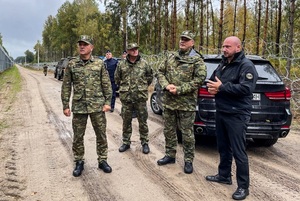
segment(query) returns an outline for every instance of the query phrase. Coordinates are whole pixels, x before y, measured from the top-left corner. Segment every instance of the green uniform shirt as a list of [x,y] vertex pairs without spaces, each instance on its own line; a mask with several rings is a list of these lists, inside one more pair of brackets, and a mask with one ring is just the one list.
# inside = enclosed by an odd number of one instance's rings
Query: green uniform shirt
[[138,57],[135,63],[131,63],[128,59],[120,61],[115,72],[115,83],[119,86],[120,100],[123,102],[139,102],[148,100],[148,87],[151,83],[153,79],[152,69],[145,60],[138,56]]
[[72,113],[87,114],[102,111],[103,106],[111,104],[112,91],[109,77],[104,65],[104,62],[100,59],[92,57],[86,62],[82,61],[79,57],[69,61],[67,68],[65,70],[61,93],[61,97],[63,106],[63,110],[69,108],[69,104],[71,93],[73,87],[72,108]]
[[168,108],[172,110],[195,111],[197,102],[198,88],[202,85],[205,80],[206,76],[206,67],[204,62],[199,53],[192,49],[186,52],[176,52],[168,53],[165,61],[165,65],[161,65],[158,69],[157,74],[157,78],[159,83],[164,90],[169,84],[174,84],[177,88],[177,94],[173,94],[166,90],[165,91],[163,97],[163,107]]

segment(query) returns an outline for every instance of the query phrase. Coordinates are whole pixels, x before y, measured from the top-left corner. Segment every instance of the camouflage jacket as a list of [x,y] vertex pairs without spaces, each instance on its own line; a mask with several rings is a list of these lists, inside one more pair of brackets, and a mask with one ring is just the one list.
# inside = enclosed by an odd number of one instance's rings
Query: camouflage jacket
[[138,56],[136,63],[131,63],[128,59],[119,61],[115,74],[115,81],[119,88],[120,100],[123,102],[139,102],[148,100],[148,87],[151,83],[153,79],[152,69],[145,60]]
[[61,93],[61,97],[63,106],[63,110],[69,108],[69,103],[72,90],[73,88],[72,107],[72,112],[75,113],[85,114],[88,113],[98,112],[102,111],[102,107],[105,105],[110,105],[111,101],[112,93],[111,85],[109,77],[107,71],[104,66],[104,62],[100,59],[92,57],[85,63],[78,57],[70,60],[65,70]]
[[[194,111],[196,108],[198,89],[203,83],[206,77],[206,67],[204,62],[200,54],[193,49],[192,49],[184,53],[178,52],[173,52],[166,54],[165,65],[161,65],[157,70],[156,76],[160,85],[165,91],[163,97],[163,107],[168,108],[173,110]],[[177,93],[175,95],[164,89],[170,84],[174,84],[177,88]]]

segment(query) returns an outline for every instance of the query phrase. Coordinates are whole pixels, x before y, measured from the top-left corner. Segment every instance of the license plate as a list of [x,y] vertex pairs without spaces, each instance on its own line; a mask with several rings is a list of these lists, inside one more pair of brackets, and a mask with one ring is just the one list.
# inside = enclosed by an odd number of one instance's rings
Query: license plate
[[261,99],[260,93],[253,93],[253,99],[252,100],[256,101],[260,101]]

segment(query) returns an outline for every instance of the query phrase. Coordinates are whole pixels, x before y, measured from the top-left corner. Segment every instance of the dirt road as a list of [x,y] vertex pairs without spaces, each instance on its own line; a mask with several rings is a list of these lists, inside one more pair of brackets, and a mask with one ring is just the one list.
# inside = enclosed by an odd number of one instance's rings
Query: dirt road
[[[194,174],[188,175],[183,173],[183,156],[181,144],[178,148],[178,153],[175,165],[159,166],[155,162],[164,155],[163,123],[161,117],[154,114],[149,110],[150,147],[151,151],[148,155],[142,154],[138,133],[138,124],[136,119],[133,120],[133,132],[131,149],[123,153],[119,153],[118,148],[121,144],[121,137],[122,121],[120,115],[121,104],[117,99],[115,112],[106,114],[108,123],[107,132],[109,146],[108,161],[113,169],[112,174],[106,174],[97,168],[97,158],[95,148],[95,137],[90,122],[86,131],[85,140],[86,151],[85,156],[86,165],[82,176],[77,178],[71,176],[74,166],[71,148],[72,136],[71,118],[65,117],[62,112],[62,107],[60,98],[61,82],[53,78],[53,74],[43,75],[42,71],[32,71],[19,67],[23,80],[23,89],[19,94],[16,100],[12,105],[2,100],[0,109],[9,108],[1,111],[0,118],[8,126],[0,135],[0,200],[57,201],[100,201],[104,200],[115,201],[164,201],[173,200],[180,201],[231,200],[231,195],[236,190],[235,167],[233,167],[233,185],[224,185],[207,182],[204,177],[209,174],[216,174],[219,157],[214,140],[202,139],[197,142],[194,164]],[[300,176],[299,172],[300,158],[300,132],[294,129],[285,139],[281,139],[272,147],[268,148],[256,147],[250,144],[247,151],[249,155],[251,180],[250,194],[246,200],[289,201],[295,201],[300,200]]]

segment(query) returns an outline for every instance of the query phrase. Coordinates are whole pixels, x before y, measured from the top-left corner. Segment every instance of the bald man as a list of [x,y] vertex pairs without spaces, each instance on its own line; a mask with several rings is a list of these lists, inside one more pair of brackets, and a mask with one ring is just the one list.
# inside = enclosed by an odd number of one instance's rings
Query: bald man
[[250,181],[249,176],[249,166],[248,157],[246,151],[246,129],[250,119],[252,104],[252,94],[254,90],[258,76],[254,65],[250,60],[245,57],[240,39],[235,36],[230,36],[225,39],[222,46],[222,51],[223,53],[222,60],[216,70],[214,71],[207,84],[208,92],[215,95],[216,111],[216,129],[217,145],[220,156],[220,160],[218,168],[218,174],[210,176],[206,176],[206,180],[231,185],[232,183],[231,175],[233,158],[235,159],[236,167],[237,190],[233,193],[232,198],[236,200],[244,200],[249,194],[249,185]]

